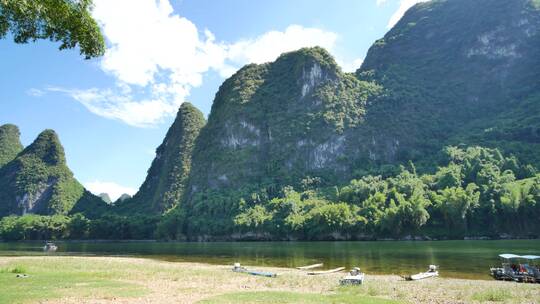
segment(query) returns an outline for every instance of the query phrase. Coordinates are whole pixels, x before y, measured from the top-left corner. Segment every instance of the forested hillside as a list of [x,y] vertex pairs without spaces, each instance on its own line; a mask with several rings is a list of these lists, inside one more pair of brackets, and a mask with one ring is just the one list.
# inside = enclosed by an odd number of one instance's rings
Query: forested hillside
[[[84,189],[70,178],[58,145],[33,144],[19,154],[16,129],[8,128],[0,134],[0,143],[12,151],[2,158],[9,162],[0,171],[0,205],[19,209],[20,176],[35,181],[26,198],[46,193],[63,199],[52,200],[43,214],[78,214],[61,218],[62,230],[47,230],[46,235],[67,238],[159,238],[184,240],[297,239],[370,239],[416,237],[438,239],[472,237],[540,237],[540,153],[540,6],[536,0],[435,0],[418,4],[411,8],[397,25],[371,47],[361,68],[355,73],[344,73],[329,53],[318,46],[283,54],[273,63],[247,65],[224,82],[217,93],[207,122],[199,111],[190,104],[184,104],[156,154],[146,180],[133,198],[102,207],[87,209],[69,208]],[[0,237],[25,239],[39,234],[39,223],[50,221],[51,217],[6,217],[0,223]]]
[[[365,147],[373,152],[373,158],[382,162],[394,160],[405,162],[411,160],[429,167],[434,163],[430,156],[446,145],[457,145],[462,144],[495,147],[506,153],[511,153],[528,162],[539,165],[540,133],[540,57],[537,51],[540,47],[540,11],[531,0],[504,1],[500,0],[449,0],[420,3],[409,10],[397,25],[371,47],[363,65],[356,73],[359,78],[374,81],[384,87],[384,93],[371,103],[367,110],[365,134],[374,138],[375,145]],[[394,150],[381,149],[376,143],[384,140],[393,141]]]
[[166,211],[176,206],[183,196],[188,178],[191,168],[191,161],[193,148],[195,141],[206,122],[202,113],[188,102],[182,104],[174,122],[168,131],[163,142],[156,150],[156,157],[148,171],[148,175],[145,181],[140,188],[139,192],[132,198],[118,204],[116,212],[126,214],[132,214],[137,212],[161,214]]
[[20,141],[20,132],[17,126],[9,124],[0,126],[0,168],[15,158],[19,152],[23,150],[23,147]]
[[96,215],[100,211],[95,207],[100,207],[102,201],[85,190],[81,184],[76,180],[66,164],[64,150],[55,132],[51,130],[41,132],[33,143],[18,153],[16,151],[22,147],[18,138],[18,129],[14,126],[8,126],[12,134],[8,134],[11,140],[1,141],[3,151],[12,151],[13,159],[0,168],[0,216],[15,215],[23,215],[29,213],[48,215],[60,214],[65,215],[73,211],[89,213],[87,215]]

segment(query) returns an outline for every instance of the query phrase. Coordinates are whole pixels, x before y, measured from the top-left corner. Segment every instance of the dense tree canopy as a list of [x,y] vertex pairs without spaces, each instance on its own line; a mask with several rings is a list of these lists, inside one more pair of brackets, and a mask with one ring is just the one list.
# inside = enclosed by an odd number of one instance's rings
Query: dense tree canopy
[[540,236],[540,176],[513,156],[505,157],[498,150],[478,147],[464,149],[451,147],[446,149],[443,158],[445,163],[432,173],[420,174],[416,173],[411,163],[408,168],[401,166],[395,169],[399,173],[385,178],[379,175],[367,175],[340,186],[326,186],[316,177],[307,177],[294,186],[286,186],[276,190],[277,186],[270,184],[256,188],[240,188],[227,191],[210,191],[195,197],[193,209],[177,208],[170,210],[164,215],[114,215],[114,209],[105,210],[90,219],[74,211],[69,216],[61,215],[46,216],[32,215],[4,217],[0,222],[0,238],[9,240],[62,238],[81,239],[145,239],[149,238],[184,239],[195,239],[205,236],[212,236],[216,238],[289,239],[317,240],[324,239],[368,239],[411,236],[442,238],[462,238],[466,236],[483,236],[498,237],[505,234],[517,236]]
[[8,33],[12,33],[15,43],[26,43],[40,39],[46,39],[61,43],[60,49],[70,49],[79,46],[81,54],[88,59],[103,55],[105,50],[104,39],[96,22],[91,16],[92,0],[0,0],[0,38],[4,38]]
[[432,173],[418,174],[413,163],[407,167],[399,166],[393,171],[399,172],[392,176],[366,175],[343,186],[327,186],[316,177],[307,177],[294,186],[286,186],[276,192],[277,185],[269,184],[258,188],[239,188],[228,192],[210,191],[194,198],[194,208],[176,210],[165,215],[158,235],[167,238],[180,238],[207,235],[227,237],[233,235],[259,238],[284,239],[349,239],[391,237],[401,237],[409,235],[429,236],[439,238],[461,238],[465,236],[536,235],[540,234],[540,225],[537,220],[540,216],[539,199],[540,178],[529,165],[522,164],[513,156],[505,157],[496,149],[476,147],[465,148],[447,147],[440,161],[444,164]]
[[20,132],[17,126],[9,124],[4,125],[0,126],[0,168],[15,158],[23,149],[23,147],[20,141]]

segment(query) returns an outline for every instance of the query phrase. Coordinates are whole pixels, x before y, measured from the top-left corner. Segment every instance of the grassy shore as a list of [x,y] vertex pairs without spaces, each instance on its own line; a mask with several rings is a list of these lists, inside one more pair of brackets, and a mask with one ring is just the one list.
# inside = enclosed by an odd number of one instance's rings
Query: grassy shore
[[[416,282],[407,282],[394,275],[367,275],[365,285],[344,288],[337,285],[344,273],[313,277],[294,269],[256,267],[259,269],[277,272],[278,278],[266,278],[231,272],[230,267],[191,263],[176,263],[133,258],[91,257],[0,257],[0,303],[198,303],[358,303],[375,304],[410,303],[540,303],[540,285],[492,281],[476,281],[440,278]],[[28,278],[16,278],[21,273],[27,274]]]

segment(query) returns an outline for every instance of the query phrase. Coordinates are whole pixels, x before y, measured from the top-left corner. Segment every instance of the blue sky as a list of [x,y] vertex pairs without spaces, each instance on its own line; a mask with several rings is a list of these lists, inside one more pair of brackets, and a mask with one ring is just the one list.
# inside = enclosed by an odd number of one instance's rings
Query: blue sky
[[114,199],[125,191],[133,195],[143,181],[154,156],[154,150],[161,142],[176,113],[178,106],[184,101],[190,101],[208,115],[216,91],[225,78],[245,64],[272,61],[281,53],[306,46],[322,45],[331,52],[346,71],[353,71],[360,65],[369,47],[376,39],[381,38],[409,7],[423,0],[219,0],[95,0],[94,15],[102,27],[108,47],[105,57],[87,61],[78,54],[78,50],[58,51],[57,44],[44,41],[22,45],[14,44],[10,37],[0,41],[1,56],[0,63],[0,124],[14,123],[21,129],[23,145],[29,145],[41,131],[48,128],[57,131],[66,151],[68,164],[78,180],[93,192],[109,192]]

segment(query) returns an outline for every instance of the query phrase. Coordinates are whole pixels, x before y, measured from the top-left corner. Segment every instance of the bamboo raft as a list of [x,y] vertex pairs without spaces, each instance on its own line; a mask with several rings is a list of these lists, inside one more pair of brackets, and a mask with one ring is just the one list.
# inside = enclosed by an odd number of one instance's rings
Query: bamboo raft
[[315,264],[306,266],[298,267],[297,268],[297,269],[302,270],[309,270],[322,267],[325,264],[321,263],[319,264]]
[[346,269],[344,268],[346,267],[341,267],[337,268],[323,271],[314,271],[306,273],[309,275],[321,275],[335,273],[340,272]]
[[240,263],[235,263],[233,268],[232,270],[233,272],[246,273],[251,275],[267,277],[272,278],[278,277],[276,273],[261,271],[253,270],[249,270],[246,268],[240,265]]

